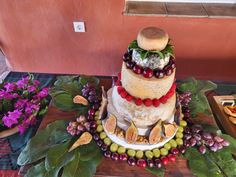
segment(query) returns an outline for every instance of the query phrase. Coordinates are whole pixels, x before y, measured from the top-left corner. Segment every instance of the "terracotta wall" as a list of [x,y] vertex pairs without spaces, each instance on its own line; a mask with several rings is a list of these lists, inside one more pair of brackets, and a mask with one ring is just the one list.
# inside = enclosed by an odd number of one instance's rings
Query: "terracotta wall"
[[[14,70],[19,71],[60,73],[78,73],[102,75],[115,75],[120,69],[122,60],[120,60],[127,46],[136,36],[139,29],[145,26],[153,25],[158,26],[166,30],[171,37],[175,48],[178,69],[177,74],[177,78],[181,78],[192,75],[198,78],[205,79],[236,81],[235,73],[236,63],[236,19],[185,18],[171,17],[151,17],[123,16],[124,0],[36,0],[1,0],[0,5],[0,40],[1,46]],[[85,21],[87,33],[77,33],[73,32],[72,22],[78,20]]]

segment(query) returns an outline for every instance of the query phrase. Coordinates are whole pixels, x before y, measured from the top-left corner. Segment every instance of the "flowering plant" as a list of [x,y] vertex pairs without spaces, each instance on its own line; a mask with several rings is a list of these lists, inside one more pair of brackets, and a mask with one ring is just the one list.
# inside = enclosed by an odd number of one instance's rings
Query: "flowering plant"
[[20,134],[24,133],[26,129],[33,125],[37,122],[37,116],[45,113],[47,109],[47,104],[48,100],[47,100],[49,88],[39,88],[40,83],[38,80],[34,80],[33,75],[29,74],[28,76],[24,77],[16,82],[5,82],[0,85],[0,130],[3,130],[17,126]]

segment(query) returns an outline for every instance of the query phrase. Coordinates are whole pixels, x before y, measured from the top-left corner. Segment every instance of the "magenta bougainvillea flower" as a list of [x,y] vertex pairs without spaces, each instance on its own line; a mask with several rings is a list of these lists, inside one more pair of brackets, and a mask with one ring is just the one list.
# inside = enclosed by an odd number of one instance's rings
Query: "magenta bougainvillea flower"
[[47,102],[46,98],[50,89],[46,88],[39,89],[40,82],[37,80],[33,80],[33,76],[31,75],[22,78],[22,79],[14,83],[7,82],[0,86],[0,108],[4,107],[3,112],[0,112],[0,128],[3,127],[11,128],[17,126],[21,135],[31,126],[37,122],[37,114],[48,105],[44,104]]

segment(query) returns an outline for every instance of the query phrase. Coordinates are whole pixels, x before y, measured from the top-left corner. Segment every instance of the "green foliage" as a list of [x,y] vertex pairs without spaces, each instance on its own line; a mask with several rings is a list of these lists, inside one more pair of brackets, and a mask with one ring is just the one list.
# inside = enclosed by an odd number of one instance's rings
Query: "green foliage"
[[145,169],[153,174],[158,176],[159,177],[164,177],[165,173],[165,168],[163,167],[159,169],[147,167],[147,168]]
[[71,177],[81,176],[82,177],[91,177],[96,173],[96,168],[101,161],[103,156],[99,148],[93,140],[87,145],[81,146],[69,153],[68,150],[75,140],[67,133],[65,124],[66,125],[65,121],[57,121],[50,124],[44,129],[40,131],[30,140],[25,148],[20,155],[18,159],[18,165],[24,165],[34,163],[39,163],[30,168],[27,172],[26,177],[36,176],[53,177],[57,177],[59,173],[63,168],[62,176]]
[[133,40],[135,41],[132,41],[128,47],[128,48],[132,50],[133,49],[137,50],[140,53],[141,59],[145,59],[147,57],[152,54],[158,54],[162,59],[166,57],[166,56],[170,56],[174,57],[173,46],[168,43],[166,47],[162,51],[158,51],[154,50],[150,51],[145,50],[139,47],[137,43],[137,40]]
[[197,149],[193,148],[189,148],[185,154],[185,158],[187,158],[189,166],[194,175],[198,176],[199,177],[225,177],[223,176],[233,177],[236,173],[236,161],[234,160],[230,151],[225,149],[216,152],[212,152],[208,151],[203,155],[199,153]]
[[57,121],[50,124],[44,129],[39,131],[34,137],[30,139],[26,146],[19,156],[17,161],[18,165],[24,165],[35,162],[45,157],[48,150],[56,145],[60,143],[62,143],[70,139],[71,139],[71,137],[66,131],[65,121]]
[[52,101],[55,106],[59,109],[65,111],[77,111],[81,114],[85,113],[87,111],[88,107],[82,105],[76,104],[73,103],[73,98],[77,95],[81,95],[82,86],[89,82],[89,83],[93,84],[96,86],[100,85],[99,84],[99,79],[95,77],[83,76],[77,77],[79,76],[59,76],[61,77],[57,77],[57,81],[55,82],[53,87],[50,90],[50,94],[52,97]]
[[209,91],[213,90],[217,88],[217,85],[210,81],[207,81],[197,80],[193,78],[190,78],[182,82],[178,85],[178,90],[181,92],[191,92],[191,99],[192,99],[189,106],[191,111],[191,115],[192,117],[196,117],[198,113],[200,113],[211,114],[210,107],[207,99],[205,95],[206,92]]

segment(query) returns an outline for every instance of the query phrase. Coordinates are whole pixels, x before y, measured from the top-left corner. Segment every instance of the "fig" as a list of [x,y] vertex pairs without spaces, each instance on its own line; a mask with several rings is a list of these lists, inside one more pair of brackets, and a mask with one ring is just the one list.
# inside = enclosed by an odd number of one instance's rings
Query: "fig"
[[102,98],[101,105],[99,109],[99,112],[98,119],[105,119],[107,116],[107,102],[108,104],[107,96],[106,92],[103,86],[102,87]]
[[166,138],[169,138],[173,136],[177,128],[176,124],[175,123],[171,124],[169,123],[165,123],[164,125],[163,123],[164,134]]
[[113,134],[115,131],[117,123],[117,120],[115,116],[111,114],[110,114],[108,118],[105,123],[104,127],[107,131],[108,132]]
[[126,131],[125,136],[125,140],[126,138],[127,143],[131,144],[135,143],[138,137],[138,131],[134,123],[132,122],[134,121],[131,121],[131,125],[130,126]]
[[149,144],[155,144],[159,142],[161,140],[162,126],[161,124],[162,122],[160,119],[152,129],[149,135]]
[[87,99],[82,96],[78,95],[73,98],[73,102],[76,104],[81,104],[87,106],[88,104],[88,103]]
[[73,150],[82,145],[85,145],[90,143],[92,139],[92,135],[88,132],[84,132],[75,142],[70,148],[68,151],[69,152],[73,151]]

